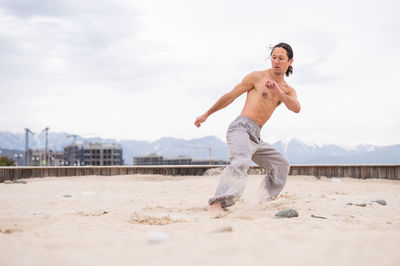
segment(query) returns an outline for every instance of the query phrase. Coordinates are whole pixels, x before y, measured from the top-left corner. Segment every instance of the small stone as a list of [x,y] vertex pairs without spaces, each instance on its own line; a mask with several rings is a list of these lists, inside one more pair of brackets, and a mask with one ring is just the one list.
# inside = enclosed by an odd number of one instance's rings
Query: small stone
[[378,200],[373,201],[379,204],[384,206],[388,204],[387,203],[386,201],[382,199],[378,199]]
[[167,240],[168,240],[168,234],[163,232],[158,232],[154,231],[156,232],[151,232],[148,237],[148,242],[152,244],[156,244],[161,243]]
[[232,232],[233,230],[232,226],[223,226],[216,229],[217,230],[212,231],[213,233],[228,232]]
[[358,203],[360,204],[355,204],[356,206],[365,207],[368,205],[365,203]]
[[21,184],[27,184],[27,181],[23,180],[15,180],[14,183]]
[[298,217],[299,215],[297,211],[293,209],[287,209],[283,210],[275,214],[275,217],[280,218],[289,218]]
[[109,212],[104,210],[103,213],[103,215],[108,213]]
[[3,182],[5,183],[3,184],[13,184],[14,182],[9,180],[7,180]]
[[326,219],[328,218],[321,216],[317,216],[312,214],[311,217],[313,218]]
[[367,206],[367,203],[354,203],[350,202],[346,204],[348,205],[352,205],[356,206],[365,207]]
[[64,197],[69,197],[67,198],[72,197],[72,195],[66,194],[62,195]]

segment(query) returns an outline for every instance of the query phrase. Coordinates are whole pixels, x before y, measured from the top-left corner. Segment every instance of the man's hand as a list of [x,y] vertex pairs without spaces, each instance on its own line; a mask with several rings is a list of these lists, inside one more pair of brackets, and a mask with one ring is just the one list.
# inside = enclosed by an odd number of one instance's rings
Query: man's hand
[[205,122],[208,116],[207,114],[204,114],[196,118],[195,123],[194,121],[195,126],[200,127],[201,123]]
[[285,104],[288,109],[296,113],[299,113],[301,109],[300,103],[298,102],[296,93],[293,89],[288,86],[287,87],[289,91],[290,92],[286,93],[280,89],[279,85],[275,81],[271,80],[266,80],[265,82],[265,86],[275,95]]
[[266,80],[265,82],[265,86],[269,89],[276,95],[277,95],[279,98],[282,93],[283,93],[280,88],[278,84],[274,81],[270,80]]

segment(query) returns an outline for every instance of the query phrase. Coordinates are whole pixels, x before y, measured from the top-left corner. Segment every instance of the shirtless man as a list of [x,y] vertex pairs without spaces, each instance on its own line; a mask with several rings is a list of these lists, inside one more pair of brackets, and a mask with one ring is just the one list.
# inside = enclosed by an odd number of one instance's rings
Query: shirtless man
[[282,190],[286,182],[290,167],[288,161],[271,145],[261,140],[260,135],[261,128],[269,119],[276,108],[282,103],[291,111],[299,113],[301,108],[295,90],[285,82],[284,75],[288,76],[292,73],[293,53],[292,49],[287,43],[279,43],[271,49],[271,60],[272,68],[262,71],[255,71],[249,74],[231,91],[225,94],[205,113],[197,118],[194,124],[198,127],[213,113],[227,106],[243,93],[247,92],[246,102],[240,116],[235,119],[230,125],[227,132],[227,139],[230,164],[223,171],[214,196],[209,199],[210,211],[219,212],[235,203],[244,191],[247,181],[247,171],[251,164],[251,160],[261,166],[270,170],[263,180],[261,186],[265,190],[266,196],[272,199],[276,198]]

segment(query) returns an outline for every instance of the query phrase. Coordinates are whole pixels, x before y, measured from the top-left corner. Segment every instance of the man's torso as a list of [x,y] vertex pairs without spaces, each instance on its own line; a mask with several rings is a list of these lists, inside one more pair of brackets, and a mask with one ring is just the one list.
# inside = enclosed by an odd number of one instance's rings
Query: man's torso
[[[247,94],[246,102],[241,114],[251,119],[257,123],[261,127],[268,121],[274,111],[281,103],[278,97],[271,92],[265,85],[265,81],[272,78],[271,77],[268,70],[264,71],[258,71],[253,74],[258,76],[255,80],[253,89],[249,90]],[[285,81],[278,83],[281,90],[286,93],[289,93],[289,88]]]

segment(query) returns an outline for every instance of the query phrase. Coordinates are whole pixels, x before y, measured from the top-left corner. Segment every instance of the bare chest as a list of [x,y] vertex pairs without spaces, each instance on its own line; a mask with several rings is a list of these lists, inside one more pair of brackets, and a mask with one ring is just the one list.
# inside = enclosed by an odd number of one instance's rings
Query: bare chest
[[[260,104],[265,105],[271,105],[275,107],[279,106],[281,103],[280,98],[276,95],[269,89],[265,86],[264,82],[259,82],[261,83],[257,83],[254,89],[253,95],[252,95]],[[288,93],[287,89],[285,84],[279,84],[279,85],[281,89],[284,93]]]

